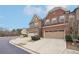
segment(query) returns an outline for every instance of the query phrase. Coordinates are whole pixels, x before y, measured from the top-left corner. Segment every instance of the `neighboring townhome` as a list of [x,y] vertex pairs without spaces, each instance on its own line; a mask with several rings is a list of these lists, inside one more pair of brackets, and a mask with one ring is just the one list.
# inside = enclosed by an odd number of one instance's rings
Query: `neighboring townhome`
[[75,27],[76,35],[77,33],[79,37],[79,6],[73,11],[75,13],[76,25],[76,29]]
[[48,12],[47,16],[42,20],[36,15],[34,15],[30,23],[29,24],[29,28],[27,29],[28,33],[28,37],[29,36],[39,35],[40,37],[49,38],[64,39],[65,37],[65,35],[69,35],[76,36],[78,35],[79,37],[79,8],[78,6],[75,10],[74,8],[74,11],[71,12],[65,9],[65,8],[60,7],[56,7],[54,8]]
[[50,11],[49,12],[44,20],[44,25],[42,29],[43,35],[43,37],[48,38],[53,38],[60,39],[64,39],[65,35],[65,26],[66,12],[67,10],[61,7],[56,7]]
[[29,28],[27,29],[28,31],[28,36],[32,36],[37,35],[42,36],[42,31],[41,30],[42,24],[42,20],[36,15],[34,15],[30,23],[29,24]]
[[79,7],[75,8],[77,9],[73,9],[75,10],[73,11],[68,14],[67,15],[68,18],[67,19],[68,21],[66,25],[66,34],[68,35],[72,35],[73,38],[77,36],[79,36]]

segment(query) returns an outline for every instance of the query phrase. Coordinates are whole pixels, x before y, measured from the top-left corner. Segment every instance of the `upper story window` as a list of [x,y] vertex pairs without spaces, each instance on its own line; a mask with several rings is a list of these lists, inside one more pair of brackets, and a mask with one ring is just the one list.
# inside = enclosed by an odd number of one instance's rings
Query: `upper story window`
[[36,27],[38,24],[39,23],[35,23]]
[[45,22],[45,26],[46,25],[50,24],[50,20],[48,18]]
[[33,24],[36,26],[34,27],[38,27],[38,23]]
[[57,18],[52,18],[51,24],[52,23],[53,24],[57,23]]
[[70,15],[69,17],[69,21],[70,25],[73,25],[74,19],[74,15]]
[[30,26],[32,29],[34,27],[34,23],[31,23]]
[[63,16],[60,16],[59,18],[59,22],[64,22],[65,18],[64,14]]
[[74,15],[70,15],[69,18],[69,19],[73,19],[74,17]]

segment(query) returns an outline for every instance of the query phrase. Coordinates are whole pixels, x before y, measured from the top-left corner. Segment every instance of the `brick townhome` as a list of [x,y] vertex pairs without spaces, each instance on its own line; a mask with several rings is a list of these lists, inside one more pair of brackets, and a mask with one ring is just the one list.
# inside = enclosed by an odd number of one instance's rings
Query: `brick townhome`
[[[79,31],[77,32],[76,32],[77,30],[77,25],[78,27],[78,31],[79,29],[79,22],[78,24],[79,20],[79,8],[77,8],[72,12],[69,11],[61,7],[56,7],[54,8],[50,11],[49,11],[47,15],[44,19],[45,20],[40,20],[35,14],[31,22],[30,23],[30,27],[28,29],[29,35],[34,35],[34,33],[44,37],[47,38],[51,38],[64,39],[65,35],[66,34],[70,34],[71,30],[71,27],[75,26],[74,27],[73,29],[76,29],[76,31],[72,32],[75,33],[79,33]],[[74,24],[74,25],[71,24],[75,23]]]
[[66,10],[63,8],[60,7],[56,7],[50,11],[49,12],[45,19],[44,20],[44,25],[42,30],[43,32],[43,37],[50,38],[56,38],[63,39],[64,38],[65,30],[65,22],[64,24],[65,20]]
[[34,15],[30,23],[29,24],[29,28],[27,29],[28,33],[29,31],[28,36],[32,36],[37,35],[42,36],[41,30],[42,26],[42,22],[40,18],[39,20],[39,17],[36,15]]
[[75,8],[77,9],[74,9],[74,11],[70,12],[67,14],[67,18],[66,21],[67,21],[66,25],[67,29],[66,27],[66,32],[64,33],[68,34],[72,34],[77,36],[78,34],[79,36],[79,7]]

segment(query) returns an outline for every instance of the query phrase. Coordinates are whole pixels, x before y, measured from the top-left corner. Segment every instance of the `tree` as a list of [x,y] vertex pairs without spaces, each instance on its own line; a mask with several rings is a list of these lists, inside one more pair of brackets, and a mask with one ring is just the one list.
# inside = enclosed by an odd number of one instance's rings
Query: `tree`
[[21,34],[21,30],[23,29],[16,29],[16,31],[18,34],[19,36]]

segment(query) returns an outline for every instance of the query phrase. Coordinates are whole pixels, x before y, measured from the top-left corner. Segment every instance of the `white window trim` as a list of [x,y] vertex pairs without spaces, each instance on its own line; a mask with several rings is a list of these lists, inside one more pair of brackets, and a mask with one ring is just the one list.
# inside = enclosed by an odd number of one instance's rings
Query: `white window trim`
[[70,15],[69,18],[74,18],[74,15]]
[[63,15],[58,18],[60,19],[65,19],[65,16]]
[[38,24],[39,23],[35,23],[36,27]]
[[48,19],[45,21],[45,25],[48,25],[46,24],[50,23],[50,19]]
[[56,23],[57,22],[57,18],[52,18],[52,24]]
[[65,16],[63,15],[61,16],[59,16],[59,22],[63,22],[65,20]]

